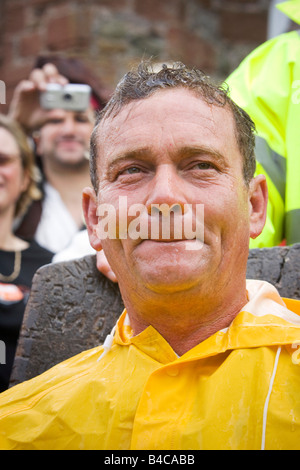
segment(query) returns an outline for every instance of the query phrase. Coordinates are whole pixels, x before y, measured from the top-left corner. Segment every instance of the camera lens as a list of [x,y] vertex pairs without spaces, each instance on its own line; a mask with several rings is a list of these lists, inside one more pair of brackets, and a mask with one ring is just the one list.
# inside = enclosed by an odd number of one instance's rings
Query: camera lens
[[71,101],[72,99],[72,95],[70,93],[66,93],[65,95],[64,93],[63,99],[66,101]]

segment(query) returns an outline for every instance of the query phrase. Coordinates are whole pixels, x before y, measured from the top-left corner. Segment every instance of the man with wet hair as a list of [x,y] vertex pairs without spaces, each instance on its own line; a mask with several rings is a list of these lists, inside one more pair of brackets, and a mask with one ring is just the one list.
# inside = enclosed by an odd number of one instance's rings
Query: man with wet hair
[[[250,118],[229,99],[225,90],[211,84],[204,74],[178,63],[155,73],[149,64],[143,63],[124,77],[108,105],[99,117],[92,135],[91,166],[93,186],[83,191],[83,206],[91,245],[97,250],[103,250],[117,278],[125,306],[125,310],[103,345],[70,359],[28,382],[17,386],[0,396],[0,448],[13,449],[104,449],[115,450],[278,449],[299,448],[300,426],[299,387],[300,383],[298,346],[300,342],[299,302],[281,298],[275,288],[266,282],[245,280],[250,237],[257,237],[264,226],[267,201],[267,189],[264,175],[253,176],[255,170],[253,124]],[[175,224],[183,227],[187,219],[198,225],[197,209],[200,204],[205,210],[199,224],[204,225],[204,235],[175,237]],[[144,208],[139,224],[146,223],[151,237],[131,236],[130,228],[135,221],[133,209]],[[116,227],[115,236],[104,236],[102,224],[103,207],[115,214]],[[166,216],[173,222],[168,238],[159,231],[152,236],[151,228],[158,220],[160,229]],[[120,210],[120,200],[127,202],[126,225]]]

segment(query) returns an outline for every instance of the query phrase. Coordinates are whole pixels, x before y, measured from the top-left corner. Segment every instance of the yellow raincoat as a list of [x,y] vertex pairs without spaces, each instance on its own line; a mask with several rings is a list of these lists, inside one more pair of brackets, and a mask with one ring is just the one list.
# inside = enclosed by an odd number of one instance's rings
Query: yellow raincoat
[[179,358],[170,346],[151,326],[133,338],[125,311],[118,321],[112,346],[102,355],[103,347],[92,349],[60,364],[40,376],[0,394],[0,449],[100,449],[115,450],[122,449],[175,450],[192,449],[300,449],[300,354],[298,348],[300,341],[300,301],[283,300],[271,285],[262,281],[247,281],[248,302],[229,327],[216,333]]

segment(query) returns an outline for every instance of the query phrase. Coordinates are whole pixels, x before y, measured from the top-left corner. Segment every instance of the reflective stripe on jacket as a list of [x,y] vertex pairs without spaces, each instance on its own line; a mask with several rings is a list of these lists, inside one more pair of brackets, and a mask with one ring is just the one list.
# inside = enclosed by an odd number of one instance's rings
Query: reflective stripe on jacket
[[132,338],[125,311],[118,322],[113,341],[102,357],[103,346],[85,352],[56,366],[38,377],[14,387],[0,395],[0,449],[159,449],[172,450],[193,449],[300,449],[300,356],[298,348],[300,344],[300,301],[282,300],[271,284],[260,281],[247,281],[248,302],[229,327],[216,333],[179,358],[168,344],[152,326]]
[[268,217],[266,225],[261,235],[255,240],[251,240],[250,247],[275,246],[285,239],[288,244],[300,242],[300,158],[299,154],[300,142],[299,124],[300,120],[300,37],[299,32],[295,31],[278,36],[266,42],[250,53],[226,81],[230,88],[230,94],[233,100],[248,112],[255,123],[259,137],[256,148],[256,155],[258,162],[256,173],[264,173],[267,177],[269,192]]

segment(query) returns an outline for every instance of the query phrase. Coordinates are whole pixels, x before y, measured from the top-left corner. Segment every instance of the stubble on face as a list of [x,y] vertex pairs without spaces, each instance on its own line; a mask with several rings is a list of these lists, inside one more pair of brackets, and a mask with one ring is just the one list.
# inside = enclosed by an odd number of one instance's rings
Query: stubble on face
[[[136,279],[143,279],[143,285],[156,292],[164,292],[186,291],[200,282],[210,287],[214,284],[211,276],[224,275],[224,258],[228,263],[228,269],[232,267],[232,256],[239,247],[244,257],[249,241],[249,234],[247,228],[247,192],[242,173],[242,160],[236,141],[233,119],[228,110],[208,105],[187,90],[174,90],[166,92],[158,92],[152,97],[124,108],[116,118],[110,118],[98,128],[99,154],[106,156],[101,161],[99,192],[99,203],[110,201],[117,205],[119,194],[128,196],[128,204],[141,202],[147,205],[153,198],[154,181],[164,165],[175,170],[172,175],[177,178],[176,189],[170,187],[170,195],[162,189],[157,189],[160,203],[176,199],[182,189],[181,198],[188,203],[202,202],[205,207],[205,220],[206,232],[203,250],[195,255],[173,247],[149,241],[138,243],[132,241],[108,240],[102,243],[120,280],[124,278],[125,286],[131,272]],[[127,165],[139,167],[140,176],[125,175],[128,170]],[[202,163],[203,169],[195,170],[190,164]],[[237,221],[236,213],[240,213],[240,222]],[[121,265],[126,267],[122,272]]]

